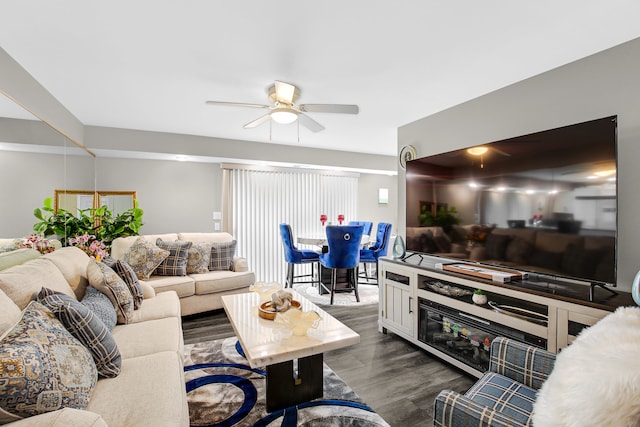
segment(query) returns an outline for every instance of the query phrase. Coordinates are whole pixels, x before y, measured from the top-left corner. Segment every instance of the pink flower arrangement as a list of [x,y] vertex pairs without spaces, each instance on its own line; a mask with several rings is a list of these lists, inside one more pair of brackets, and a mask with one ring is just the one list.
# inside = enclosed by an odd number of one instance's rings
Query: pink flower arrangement
[[75,246],[83,251],[93,259],[99,261],[103,259],[109,255],[108,251],[105,245],[102,241],[96,239],[95,235],[91,235],[87,233],[83,233],[85,234],[78,236],[69,239],[69,244]]
[[40,235],[33,233],[19,245],[19,248],[29,248],[38,250],[42,254],[53,252],[56,248],[52,241],[49,239],[47,239]]

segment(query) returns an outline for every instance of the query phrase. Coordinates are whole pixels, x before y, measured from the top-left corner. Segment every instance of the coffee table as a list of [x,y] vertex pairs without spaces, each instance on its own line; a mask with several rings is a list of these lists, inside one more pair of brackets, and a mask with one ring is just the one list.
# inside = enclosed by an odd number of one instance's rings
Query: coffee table
[[222,296],[223,306],[239,340],[246,358],[252,368],[266,367],[266,407],[269,412],[295,405],[323,396],[323,352],[341,348],[359,343],[360,336],[338,320],[294,291],[292,291],[295,300],[300,302],[302,311],[314,310],[320,315],[321,319],[316,329],[309,329],[306,336],[288,335],[288,331],[279,324],[259,317],[258,310],[260,299],[257,293],[246,293]]

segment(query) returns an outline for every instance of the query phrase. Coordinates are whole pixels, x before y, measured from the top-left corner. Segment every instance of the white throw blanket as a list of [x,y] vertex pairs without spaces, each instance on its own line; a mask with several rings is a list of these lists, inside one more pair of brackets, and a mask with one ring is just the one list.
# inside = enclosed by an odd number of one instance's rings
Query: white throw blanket
[[533,424],[537,427],[556,426],[579,427],[594,426],[605,427],[640,426],[640,307],[621,307],[591,327],[584,330],[571,345],[560,352],[551,374],[540,390],[534,406]]

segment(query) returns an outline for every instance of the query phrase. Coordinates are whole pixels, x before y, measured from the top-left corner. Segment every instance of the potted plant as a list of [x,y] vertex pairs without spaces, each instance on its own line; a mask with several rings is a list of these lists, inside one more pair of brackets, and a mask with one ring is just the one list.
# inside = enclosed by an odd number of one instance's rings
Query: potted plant
[[480,289],[476,289],[473,295],[472,296],[472,300],[475,304],[479,305],[483,305],[487,303],[487,297],[484,292],[484,291]]
[[457,209],[453,206],[448,209],[442,207],[437,211],[435,215],[430,211],[428,210],[426,205],[422,205],[422,210],[418,218],[421,226],[437,226],[441,227],[445,233],[449,233],[454,225],[459,224],[461,220],[458,216]]
[[133,208],[116,215],[105,206],[87,209],[79,211],[78,216],[63,209],[58,209],[56,213],[52,206],[52,197],[44,200],[43,207],[34,209],[34,216],[40,221],[33,225],[34,232],[45,237],[57,235],[63,247],[71,244],[70,239],[86,235],[93,236],[93,239],[102,242],[108,250],[114,238],[138,235],[142,224],[143,209],[138,208],[137,202]]

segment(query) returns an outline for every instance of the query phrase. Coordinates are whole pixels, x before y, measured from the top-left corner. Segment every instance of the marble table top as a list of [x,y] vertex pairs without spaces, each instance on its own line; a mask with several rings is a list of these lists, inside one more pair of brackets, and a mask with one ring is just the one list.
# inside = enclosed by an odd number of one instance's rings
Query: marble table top
[[267,320],[259,317],[258,310],[260,302],[259,295],[253,292],[222,296],[223,306],[241,344],[246,357],[252,368],[256,368],[312,355],[360,343],[360,335],[320,308],[294,291],[291,291],[295,300],[301,302],[301,310],[305,311],[315,310],[321,317],[317,328],[308,330],[306,336],[291,335],[289,330],[282,325],[271,320]]

